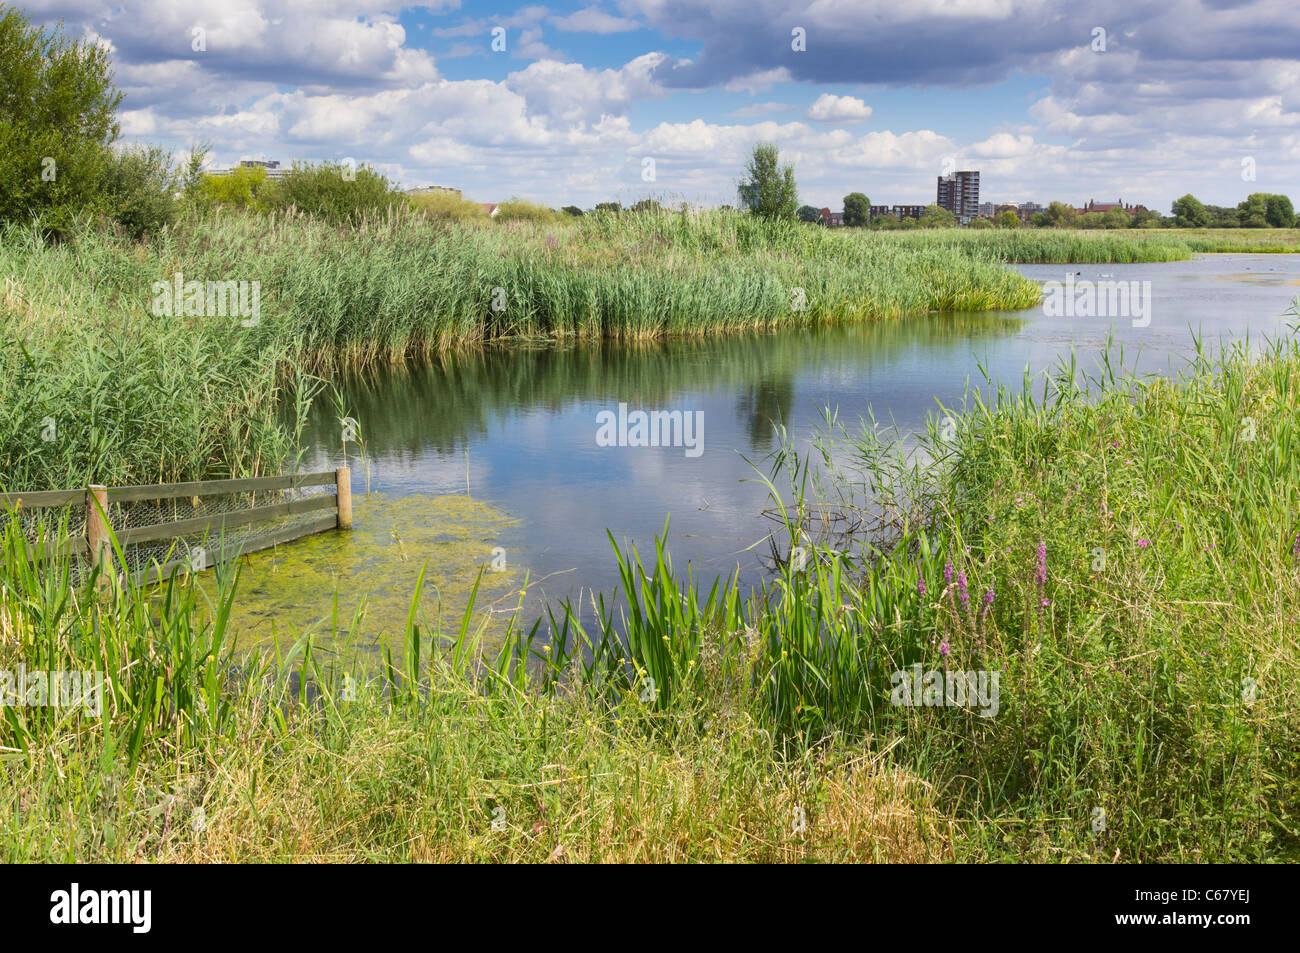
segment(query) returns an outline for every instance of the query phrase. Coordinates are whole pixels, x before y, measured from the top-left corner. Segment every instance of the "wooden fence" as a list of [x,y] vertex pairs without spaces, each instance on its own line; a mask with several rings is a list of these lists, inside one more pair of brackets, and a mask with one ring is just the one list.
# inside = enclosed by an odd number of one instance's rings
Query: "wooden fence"
[[[124,551],[132,545],[200,534],[218,536],[231,529],[299,514],[320,513],[311,519],[292,524],[247,541],[239,550],[241,554],[261,550],[305,536],[331,529],[348,530],[353,526],[349,467],[340,467],[333,471],[251,478],[117,487],[92,485],[82,490],[63,490],[0,494],[0,511],[25,511],[81,505],[85,507],[85,534],[47,543],[37,558],[65,552],[99,566],[110,554],[108,515],[111,505],[288,490],[333,484],[335,491],[301,499],[245,507],[226,512],[136,526],[114,528],[113,534]],[[195,570],[211,567],[217,561],[204,550],[138,571],[133,577],[146,582],[165,577],[175,567],[188,567]]]

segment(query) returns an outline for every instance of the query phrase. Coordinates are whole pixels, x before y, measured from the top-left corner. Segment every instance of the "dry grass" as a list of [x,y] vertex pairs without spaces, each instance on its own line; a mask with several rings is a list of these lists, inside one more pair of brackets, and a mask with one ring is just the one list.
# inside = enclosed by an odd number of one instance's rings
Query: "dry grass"
[[95,771],[106,753],[83,740],[34,750],[27,763],[9,762],[0,813],[6,822],[5,859],[141,862],[930,862],[951,859],[950,826],[937,812],[926,784],[862,750],[833,749],[786,764],[772,763],[770,739],[744,718],[720,730],[658,743],[640,731],[611,728],[577,698],[533,698],[502,716],[502,702],[460,693],[461,700],[475,699],[461,717],[359,710],[340,734],[314,732],[305,721],[278,733],[274,717],[242,719],[240,733],[211,748],[163,754],[125,774]]

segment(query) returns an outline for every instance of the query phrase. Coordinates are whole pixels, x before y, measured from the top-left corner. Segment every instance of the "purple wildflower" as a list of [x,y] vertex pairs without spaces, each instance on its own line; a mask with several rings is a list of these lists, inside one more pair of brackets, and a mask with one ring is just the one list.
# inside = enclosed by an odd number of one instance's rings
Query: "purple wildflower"
[[1046,583],[1047,575],[1047,550],[1045,541],[1040,541],[1037,548],[1037,562],[1035,578],[1037,583],[1041,586]]
[[1150,541],[1146,539],[1140,539],[1137,545],[1141,548],[1146,548],[1150,545]]
[[945,564],[944,573],[944,578],[945,584],[951,584],[953,577],[953,567],[950,562]]
[[918,596],[923,597],[927,594],[927,588],[924,579],[918,577],[917,585],[916,587]]
[[941,643],[939,647],[939,651],[942,656],[947,656],[950,652],[950,648],[948,640],[945,638]]
[[964,609],[969,604],[969,595],[966,574],[963,572],[958,572],[957,577],[959,598]]

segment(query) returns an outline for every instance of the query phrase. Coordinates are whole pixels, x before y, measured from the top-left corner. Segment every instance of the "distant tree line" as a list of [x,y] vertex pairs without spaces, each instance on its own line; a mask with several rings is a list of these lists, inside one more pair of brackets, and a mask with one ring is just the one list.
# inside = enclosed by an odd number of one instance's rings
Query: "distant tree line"
[[[1132,212],[1123,208],[1081,212],[1072,205],[1057,200],[1024,222],[1016,211],[1004,208],[991,219],[974,219],[967,227],[998,228],[1040,227],[1097,229],[1183,227],[1300,227],[1290,199],[1284,195],[1254,192],[1234,209],[1204,205],[1189,194],[1173,202],[1172,218],[1142,207]],[[736,188],[741,206],[752,214],[768,219],[791,219],[810,224],[822,223],[822,210],[809,204],[799,205],[793,165],[783,164],[774,143],[757,143]],[[863,192],[851,192],[843,197],[842,225],[888,229],[952,227],[958,224],[954,213],[935,204],[927,205],[918,218],[871,214],[871,200]]]

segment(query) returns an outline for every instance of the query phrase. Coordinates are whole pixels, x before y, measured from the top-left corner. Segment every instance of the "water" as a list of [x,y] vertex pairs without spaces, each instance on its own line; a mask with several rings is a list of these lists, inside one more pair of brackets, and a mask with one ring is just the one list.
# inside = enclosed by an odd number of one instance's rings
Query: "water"
[[[671,513],[670,548],[676,565],[688,560],[707,579],[739,570],[745,583],[761,579],[768,547],[759,544],[773,524],[760,514],[769,498],[751,463],[766,471],[765,459],[777,445],[772,421],[781,420],[795,439],[806,442],[830,407],[852,428],[869,415],[906,433],[921,427],[939,405],[959,406],[968,385],[982,382],[981,365],[994,379],[1018,387],[1026,369],[1040,374],[1074,349],[1083,370],[1094,371],[1109,334],[1114,334],[1114,357],[1144,373],[1170,373],[1193,352],[1193,329],[1210,345],[1249,335],[1256,345],[1286,329],[1288,304],[1300,291],[1300,255],[1231,255],[1160,264],[1018,266],[1035,281],[1063,280],[1068,269],[1084,280],[1151,281],[1151,325],[1137,328],[1129,318],[1050,318],[1040,309],[1005,314],[935,315],[890,323],[623,347],[586,345],[568,349],[497,349],[449,358],[432,367],[344,382],[345,405],[364,433],[371,486],[386,501],[467,493],[515,520],[506,530],[477,542],[485,565],[500,545],[512,573],[530,573],[529,599],[579,597],[593,589],[610,592],[617,582],[606,531],[646,552]],[[689,457],[684,448],[597,447],[597,415],[622,403],[638,408],[703,412],[703,453]],[[308,432],[315,468],[340,463],[339,423],[322,402]],[[361,496],[366,475],[354,462],[354,493]],[[430,550],[429,559],[466,559],[463,549],[452,557]]]

